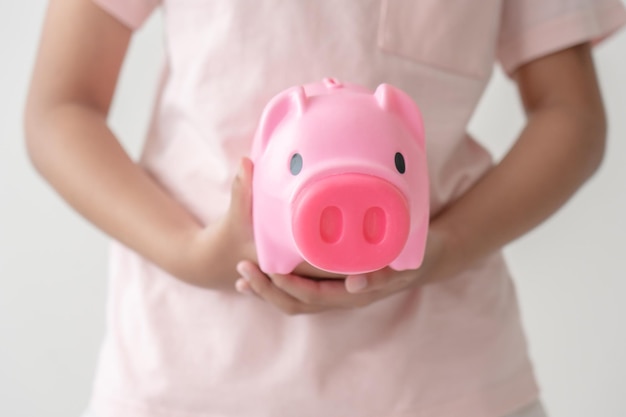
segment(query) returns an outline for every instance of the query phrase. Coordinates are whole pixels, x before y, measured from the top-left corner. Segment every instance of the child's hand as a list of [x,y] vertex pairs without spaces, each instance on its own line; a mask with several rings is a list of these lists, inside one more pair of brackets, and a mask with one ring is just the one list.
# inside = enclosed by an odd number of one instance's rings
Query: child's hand
[[228,242],[233,243],[235,252],[250,257],[246,259],[256,260],[257,258],[252,225],[252,187],[253,165],[252,160],[243,157],[240,163],[239,171],[233,182],[231,192],[231,199],[229,209],[222,221],[222,226],[228,237]]
[[251,292],[262,299],[273,304],[288,315],[317,313],[333,309],[363,307],[401,291],[431,282],[444,276],[443,271],[445,248],[445,239],[443,234],[431,229],[429,236],[424,262],[418,270],[397,271],[387,268],[367,274],[350,276],[343,280],[334,279],[316,280],[293,274],[287,275],[265,274],[251,261],[238,262],[237,271],[243,276],[236,283],[237,290],[243,293]]
[[243,258],[255,261],[257,256],[253,237],[251,209],[252,205],[252,179],[253,163],[245,157],[241,162],[238,174],[232,183],[230,207],[222,219],[213,225],[197,231],[192,237],[186,251],[186,256],[181,259],[182,267],[187,270],[187,275],[179,274],[186,281],[205,288],[223,290],[232,290],[237,277],[235,266],[238,261]]
[[[252,187],[253,163],[247,158],[243,158],[240,165],[240,170],[232,185],[230,206],[224,217],[218,223],[207,228],[201,229],[194,234],[180,263],[183,271],[177,275],[192,284],[206,288],[222,290],[233,290],[238,277],[235,267],[236,263],[242,259],[247,259],[253,262],[257,262],[257,256],[252,225]],[[295,271],[306,276],[328,278],[332,276],[341,277],[317,269],[303,262]]]

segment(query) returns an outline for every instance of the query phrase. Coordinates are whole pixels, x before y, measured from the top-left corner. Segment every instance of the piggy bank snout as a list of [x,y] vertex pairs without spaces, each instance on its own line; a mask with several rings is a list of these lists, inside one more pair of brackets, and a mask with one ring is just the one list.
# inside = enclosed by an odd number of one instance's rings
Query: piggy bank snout
[[409,235],[410,219],[408,201],[402,192],[394,185],[383,179],[369,175],[351,173],[330,176],[304,186],[295,199],[292,206],[292,228],[295,242],[304,259],[318,268],[332,272],[347,274],[365,273],[382,268],[390,264],[402,251]]

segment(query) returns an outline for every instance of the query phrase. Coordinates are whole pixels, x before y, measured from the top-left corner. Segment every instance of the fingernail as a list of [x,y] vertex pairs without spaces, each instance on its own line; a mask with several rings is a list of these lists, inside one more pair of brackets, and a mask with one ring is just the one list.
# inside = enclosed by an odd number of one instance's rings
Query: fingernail
[[241,274],[242,278],[246,280],[246,281],[250,281],[249,273],[246,268],[244,263],[239,263],[236,265],[236,269],[239,274]]
[[244,279],[241,278],[236,281],[235,286],[236,290],[240,293],[244,294],[251,293],[251,289],[248,284]]
[[355,275],[346,280],[346,287],[347,291],[351,293],[355,293],[361,291],[366,288],[368,284],[367,277],[364,275]]

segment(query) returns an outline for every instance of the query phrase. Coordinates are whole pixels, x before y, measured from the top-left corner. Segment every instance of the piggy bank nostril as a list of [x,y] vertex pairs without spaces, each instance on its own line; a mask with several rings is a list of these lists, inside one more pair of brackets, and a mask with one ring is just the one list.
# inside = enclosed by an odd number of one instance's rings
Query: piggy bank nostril
[[372,244],[379,244],[384,238],[387,226],[385,213],[383,209],[379,207],[371,207],[366,212],[363,221],[363,234],[366,241]]
[[340,240],[343,230],[343,216],[341,211],[338,207],[332,206],[328,206],[322,212],[320,218],[320,235],[323,241],[330,244],[338,242]]

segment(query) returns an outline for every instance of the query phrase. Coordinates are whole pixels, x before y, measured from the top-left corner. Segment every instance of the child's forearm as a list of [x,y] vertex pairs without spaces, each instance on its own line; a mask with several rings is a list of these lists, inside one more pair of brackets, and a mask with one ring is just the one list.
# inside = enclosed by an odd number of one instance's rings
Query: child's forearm
[[595,78],[592,61],[587,48],[582,46],[528,65],[516,75],[528,115],[528,123],[517,142],[503,160],[474,185],[469,191],[432,221],[432,230],[440,231],[449,238],[448,258],[439,272],[443,275],[449,275],[466,267],[474,261],[494,251],[532,229],[560,208],[593,173],[600,164],[604,151],[606,129],[603,108]]
[[[198,285],[206,285],[209,280],[208,271],[213,271],[218,276],[235,278],[234,261],[222,272],[220,267],[226,267],[223,253],[211,260],[210,249],[213,244],[216,255],[225,242],[217,228],[204,231],[200,223],[157,185],[146,172],[134,163],[127,155],[106,125],[103,115],[92,109],[78,104],[67,104],[53,107],[38,116],[34,127],[28,128],[28,147],[31,158],[36,167],[65,200],[87,219],[112,237],[138,252],[170,272],[188,281],[199,280]],[[191,262],[191,257],[200,258],[195,252],[194,245],[198,239],[204,239],[205,259],[207,276],[199,276],[197,262]]]

